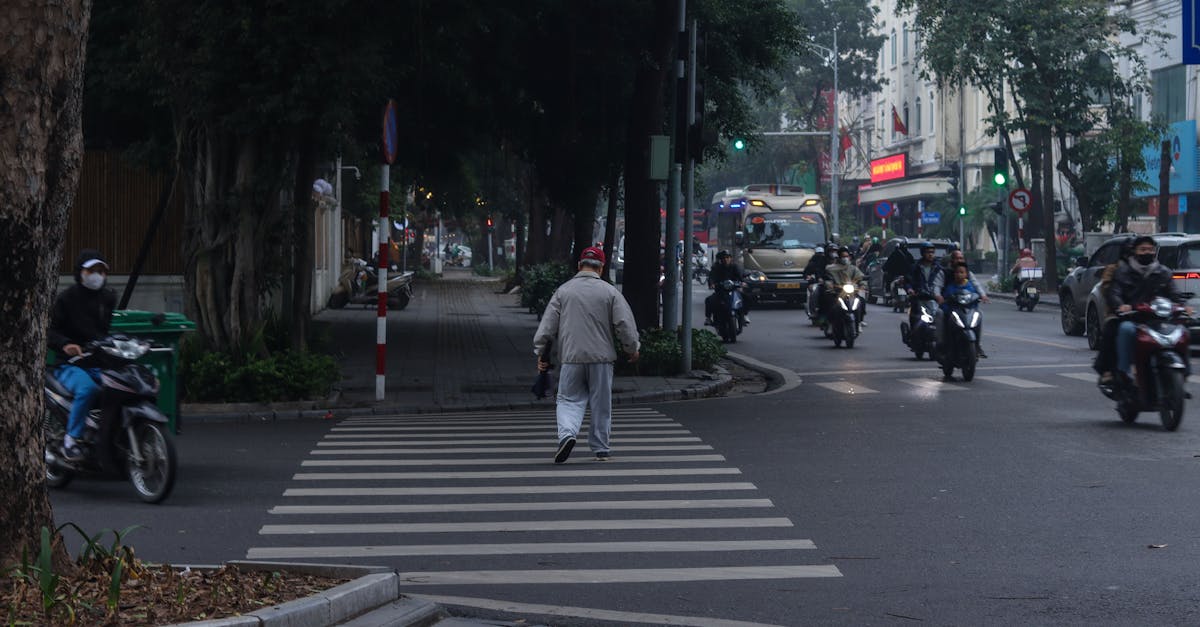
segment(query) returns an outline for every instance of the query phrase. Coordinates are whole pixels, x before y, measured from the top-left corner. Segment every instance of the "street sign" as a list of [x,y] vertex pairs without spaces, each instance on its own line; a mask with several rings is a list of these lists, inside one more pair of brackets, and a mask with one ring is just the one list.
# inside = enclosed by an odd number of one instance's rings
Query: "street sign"
[[386,104],[383,112],[382,129],[382,145],[384,162],[389,165],[393,164],[397,155],[398,147],[398,124],[396,107],[396,103],[393,99],[389,99]]
[[1029,210],[1032,204],[1032,194],[1027,188],[1019,188],[1014,190],[1009,194],[1008,201],[1010,207],[1019,214],[1023,214]]
[[881,201],[875,205],[875,212],[881,219],[885,219],[891,215],[893,211],[893,206],[886,201]]
[[940,223],[940,212],[927,212],[922,213],[921,220],[921,224],[936,224]]

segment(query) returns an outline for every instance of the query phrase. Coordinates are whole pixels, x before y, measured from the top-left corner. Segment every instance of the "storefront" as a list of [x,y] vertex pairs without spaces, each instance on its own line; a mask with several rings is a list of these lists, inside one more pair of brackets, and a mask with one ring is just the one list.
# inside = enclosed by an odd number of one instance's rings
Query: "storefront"
[[879,221],[872,208],[880,202],[888,202],[896,209],[888,220],[888,231],[906,235],[915,235],[919,230],[918,207],[923,203],[926,209],[935,201],[945,199],[951,188],[947,179],[935,171],[933,176],[917,176],[910,174],[906,154],[898,153],[870,161],[871,183],[860,187],[858,191],[859,218],[867,217],[863,224],[878,225]]

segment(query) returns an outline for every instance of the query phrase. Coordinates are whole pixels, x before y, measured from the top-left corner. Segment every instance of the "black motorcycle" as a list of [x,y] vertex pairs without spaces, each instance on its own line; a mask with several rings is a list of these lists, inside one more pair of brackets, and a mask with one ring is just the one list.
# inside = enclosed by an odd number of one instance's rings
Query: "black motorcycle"
[[944,321],[944,338],[938,355],[944,376],[951,377],[956,368],[961,370],[963,381],[973,381],[978,357],[976,345],[982,320],[982,316],[978,308],[980,297],[977,293],[964,291],[947,300],[949,308]]
[[177,455],[168,428],[168,418],[157,408],[156,401],[160,389],[158,379],[150,369],[135,362],[152,348],[146,341],[120,336],[112,336],[88,344],[83,354],[70,359],[68,363],[84,368],[99,368],[100,389],[94,408],[89,414],[84,435],[77,442],[84,454],[82,461],[67,461],[62,451],[73,395],[49,371],[45,377],[45,403],[43,421],[47,484],[53,488],[66,487],[77,473],[117,473],[128,477],[142,501],[157,504],[169,495],[176,479]]
[[[852,283],[847,283],[836,288],[836,297],[830,308],[829,333],[836,347],[840,347],[844,343],[847,348],[852,348],[859,333],[859,323],[864,305],[864,300],[860,294],[857,286]],[[826,289],[835,289],[831,286]]]
[[1032,312],[1040,299],[1039,291],[1037,286],[1042,277],[1042,268],[1021,268],[1020,273],[1017,278],[1019,282],[1018,288],[1016,293],[1015,300],[1019,310],[1027,310]]
[[1184,387],[1189,369],[1189,334],[1186,323],[1189,319],[1183,306],[1160,297],[1148,303],[1138,304],[1132,311],[1120,316],[1135,321],[1136,331],[1132,349],[1135,375],[1131,381],[1121,373],[1112,385],[1101,385],[1101,391],[1109,398],[1117,401],[1117,412],[1125,423],[1133,423],[1141,411],[1158,411],[1163,428],[1171,432],[1178,428],[1183,416],[1185,400],[1189,395]]
[[737,341],[737,336],[742,332],[744,323],[743,318],[744,298],[741,292],[742,282],[727,279],[715,285],[718,305],[713,312],[713,322],[719,336],[727,343],[733,343]]
[[908,321],[901,322],[900,327],[902,340],[913,352],[919,361],[923,355],[928,354],[931,360],[935,358],[935,342],[936,338],[935,321],[938,307],[936,301],[930,298],[923,298],[915,297],[914,306],[919,307],[916,325],[911,327]]

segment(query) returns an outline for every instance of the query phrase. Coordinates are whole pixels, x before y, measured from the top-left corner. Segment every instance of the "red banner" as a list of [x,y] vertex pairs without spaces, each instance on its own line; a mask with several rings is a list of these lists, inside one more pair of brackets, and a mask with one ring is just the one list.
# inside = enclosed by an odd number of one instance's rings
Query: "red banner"
[[870,168],[871,170],[870,179],[872,183],[876,183],[906,178],[906,153],[899,153],[870,161]]

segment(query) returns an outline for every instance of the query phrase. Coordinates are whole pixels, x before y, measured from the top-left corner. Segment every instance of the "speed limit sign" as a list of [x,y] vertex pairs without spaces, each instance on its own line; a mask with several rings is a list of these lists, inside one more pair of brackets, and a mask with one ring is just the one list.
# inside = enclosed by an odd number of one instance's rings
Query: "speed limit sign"
[[1009,206],[1018,214],[1022,214],[1028,211],[1032,204],[1032,194],[1027,188],[1019,188],[1014,190],[1009,194],[1008,201]]

